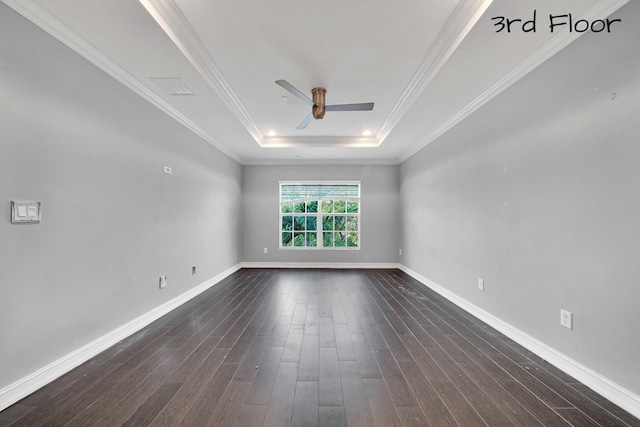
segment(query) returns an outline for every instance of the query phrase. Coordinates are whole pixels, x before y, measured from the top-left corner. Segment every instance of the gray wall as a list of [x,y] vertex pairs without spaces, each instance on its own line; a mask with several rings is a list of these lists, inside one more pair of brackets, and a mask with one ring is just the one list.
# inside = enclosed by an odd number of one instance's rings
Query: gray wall
[[[44,33],[3,5],[0,14],[0,39],[12,41],[0,44],[0,208],[0,390],[16,381],[239,263],[240,243],[241,166],[197,137]],[[43,203],[41,224],[10,224],[10,200],[35,200]],[[168,288],[158,290],[158,277],[168,274]],[[164,164],[173,167],[173,176],[162,173]],[[191,276],[191,265],[197,265],[197,275]],[[109,98],[97,97],[97,93],[110,93]]]
[[[614,34],[586,34],[443,137],[400,165],[402,264],[629,390],[639,395],[640,313],[640,261],[640,192],[640,95],[639,4],[632,2],[618,12],[625,23]],[[574,312],[574,331],[559,326],[560,308]],[[477,290],[477,278],[485,279],[485,292]]]
[[[398,259],[397,231],[398,227],[398,166],[328,165],[324,166],[243,166],[243,246],[243,262],[277,262],[396,263]],[[303,250],[279,249],[279,180],[322,180],[361,180],[361,250]],[[268,248],[268,254],[263,253],[264,247]]]

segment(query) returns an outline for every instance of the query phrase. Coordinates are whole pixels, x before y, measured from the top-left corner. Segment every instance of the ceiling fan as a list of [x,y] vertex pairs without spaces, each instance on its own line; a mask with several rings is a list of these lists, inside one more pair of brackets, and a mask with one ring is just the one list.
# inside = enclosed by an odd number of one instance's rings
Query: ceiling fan
[[326,111],[369,111],[373,110],[374,104],[373,102],[365,103],[345,104],[325,105],[325,99],[326,89],[321,87],[316,87],[312,89],[313,100],[308,97],[292,85],[285,80],[278,80],[274,82],[306,103],[312,106],[312,113],[307,116],[297,127],[297,129],[305,129],[312,119],[323,119]]

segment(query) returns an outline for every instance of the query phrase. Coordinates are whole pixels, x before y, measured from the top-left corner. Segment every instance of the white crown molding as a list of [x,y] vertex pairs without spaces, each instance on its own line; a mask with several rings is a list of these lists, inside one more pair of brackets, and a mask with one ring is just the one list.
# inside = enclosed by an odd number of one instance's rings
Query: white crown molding
[[[143,5],[200,74],[231,110],[252,137],[261,147],[296,148],[336,146],[332,141],[322,141],[327,138],[318,137],[311,140],[303,140],[297,137],[266,138],[226,81],[200,39],[180,9],[173,0],[139,0]],[[430,49],[428,55],[409,85],[375,136],[365,143],[351,143],[338,146],[343,147],[378,147],[397,124],[462,41],[493,0],[462,0],[455,8],[451,16],[444,25],[441,35]]]
[[136,332],[215,285],[241,268],[241,264],[237,264],[212,278],[171,300],[161,305],[83,346],[25,377],[0,390],[0,411],[8,407],[64,374],[75,368],[110,347]]
[[229,157],[242,165],[242,159],[230,151],[226,147],[181,113],[102,53],[40,6],[29,0],[1,0],[7,5],[58,40],[118,81],[187,128]]
[[217,93],[220,98],[258,144],[262,145],[264,136],[251,116],[235,94],[209,54],[206,48],[180,9],[173,0],[140,0],[140,2],[166,33],[212,89]]
[[297,148],[320,147],[342,147],[346,148],[361,147],[379,147],[380,141],[375,137],[348,137],[269,137],[265,136],[226,80],[210,55],[208,51],[180,9],[173,0],[139,0],[142,4],[203,78],[238,119],[242,125],[257,143],[264,148]]
[[381,144],[399,122],[450,57],[493,1],[494,0],[463,0],[458,3],[451,15],[444,25],[437,39],[429,48],[428,54],[415,75],[393,108],[376,134],[376,138]]
[[400,264],[399,269],[459,307],[497,330],[501,333],[534,353],[545,360],[589,387],[596,392],[633,415],[640,418],[640,396],[635,394],[567,356],[520,330],[467,301],[443,287],[405,266]]
[[[416,146],[401,158],[400,163],[405,161],[452,128],[457,124],[491,100],[577,39],[584,33],[569,32],[568,28],[563,28],[532,53],[517,64],[489,87],[453,115],[432,132],[424,136]],[[606,18],[625,4],[630,0],[601,0],[590,7],[581,15],[581,19],[590,21]]]
[[400,164],[398,161],[392,160],[353,160],[345,159],[347,160],[316,159],[312,160],[297,159],[293,160],[246,160],[241,164],[244,166],[331,166],[354,165],[377,166],[396,166]]

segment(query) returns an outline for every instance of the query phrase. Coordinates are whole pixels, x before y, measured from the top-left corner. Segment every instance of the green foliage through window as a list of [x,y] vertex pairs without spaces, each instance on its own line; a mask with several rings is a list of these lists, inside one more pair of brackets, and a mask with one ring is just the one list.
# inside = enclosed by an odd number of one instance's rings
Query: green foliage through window
[[360,183],[342,183],[323,182],[307,184],[301,183],[280,183],[280,217],[281,247],[304,248],[359,248],[360,218]]

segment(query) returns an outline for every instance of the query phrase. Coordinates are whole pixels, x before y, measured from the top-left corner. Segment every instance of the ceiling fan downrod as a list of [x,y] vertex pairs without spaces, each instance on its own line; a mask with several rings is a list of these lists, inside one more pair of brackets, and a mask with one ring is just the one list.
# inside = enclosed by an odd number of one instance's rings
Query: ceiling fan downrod
[[320,87],[316,87],[312,89],[313,101],[314,104],[312,108],[312,114],[315,119],[323,119],[325,112],[325,99],[326,89]]

